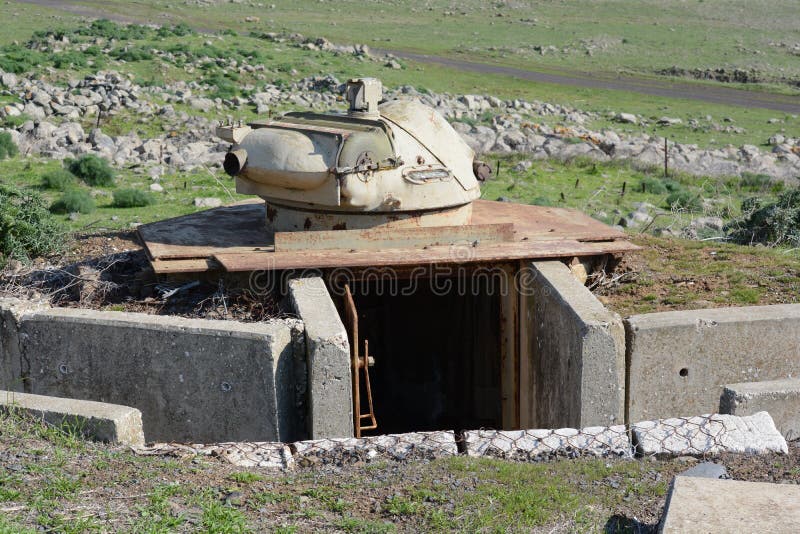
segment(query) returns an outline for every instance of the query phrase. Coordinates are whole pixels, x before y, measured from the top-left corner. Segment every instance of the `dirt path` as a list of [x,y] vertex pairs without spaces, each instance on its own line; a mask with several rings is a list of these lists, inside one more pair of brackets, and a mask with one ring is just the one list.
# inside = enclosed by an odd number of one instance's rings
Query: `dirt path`
[[423,63],[434,64],[477,73],[506,75],[526,80],[570,86],[635,92],[654,96],[695,100],[718,104],[765,108],[790,113],[800,113],[800,97],[714,86],[674,81],[643,78],[632,76],[616,76],[605,74],[562,70],[558,73],[550,72],[542,72],[456,59],[391,50],[372,49],[377,52],[390,53],[399,57]]
[[[717,104],[762,108],[789,113],[800,113],[800,96],[791,96],[744,90],[727,87],[663,80],[563,70],[559,72],[542,72],[431,55],[427,55],[388,49],[372,49],[379,53],[391,53],[398,57],[428,64],[439,65],[466,71],[488,74],[504,75],[532,81],[577,87],[626,91],[662,97],[694,100]],[[121,22],[149,23],[153,22],[134,15],[121,15],[104,11],[83,5],[54,0],[15,0],[21,3],[28,3],[61,10],[83,16],[101,16]]]

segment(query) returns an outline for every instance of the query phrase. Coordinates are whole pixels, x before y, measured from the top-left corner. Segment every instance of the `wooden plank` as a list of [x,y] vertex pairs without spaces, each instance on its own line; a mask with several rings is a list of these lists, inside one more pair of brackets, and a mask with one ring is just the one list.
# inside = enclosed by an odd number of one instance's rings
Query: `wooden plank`
[[474,246],[440,246],[423,249],[387,249],[379,251],[350,251],[332,250],[236,254],[215,254],[214,258],[229,272],[289,269],[384,266],[486,263],[523,259],[581,256],[591,256],[609,253],[622,253],[641,248],[626,241],[600,242],[581,242],[570,240],[538,242],[529,240],[515,243],[491,243]]
[[518,238],[524,237],[533,238],[551,235],[557,237],[578,240],[603,241],[627,238],[626,234],[590,217],[582,212],[573,209],[520,204],[509,202],[502,202],[483,200],[475,200],[473,204],[472,224],[480,224],[510,222],[514,223]]
[[506,274],[506,280],[512,282],[506,284],[500,297],[500,348],[502,429],[507,430],[518,429],[520,424],[519,413],[519,295],[515,282],[516,262],[512,265],[507,264],[502,267]]
[[[533,393],[532,389],[533,385],[530,374],[531,370],[530,360],[531,356],[531,343],[530,336],[533,330],[528,322],[532,319],[532,307],[534,303],[535,295],[531,295],[529,291],[519,291],[519,366],[518,370],[519,386],[519,401],[518,408],[520,428],[527,429],[532,428],[533,423],[531,399]],[[523,270],[527,265],[527,260],[520,260],[518,268]]]
[[275,234],[275,252],[282,252],[312,250],[352,249],[361,250],[384,250],[387,243],[391,243],[392,248],[418,248],[428,246],[450,245],[477,241],[481,243],[507,242],[514,238],[514,223],[509,223],[470,225],[458,226],[393,228],[379,227],[369,229],[291,232],[280,232]]
[[152,266],[155,274],[169,274],[192,273],[204,272],[218,270],[222,270],[222,266],[217,262],[211,258],[201,258],[199,259],[158,260],[151,261]]

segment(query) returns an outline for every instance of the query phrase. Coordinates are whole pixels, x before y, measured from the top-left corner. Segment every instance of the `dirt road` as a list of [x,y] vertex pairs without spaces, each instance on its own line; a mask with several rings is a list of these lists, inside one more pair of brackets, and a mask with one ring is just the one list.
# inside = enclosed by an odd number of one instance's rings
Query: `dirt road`
[[[386,49],[373,49],[379,53],[391,53],[398,57],[433,65],[440,65],[461,70],[494,75],[504,75],[530,81],[570,86],[633,92],[656,96],[700,101],[717,104],[770,109],[787,113],[800,114],[800,96],[792,96],[745,90],[713,85],[627,76],[618,76],[577,71],[544,72],[482,63],[465,60]],[[123,22],[153,23],[133,14],[121,15],[74,3],[54,0],[16,0],[21,3],[28,3],[56,9],[88,17],[103,17]]]

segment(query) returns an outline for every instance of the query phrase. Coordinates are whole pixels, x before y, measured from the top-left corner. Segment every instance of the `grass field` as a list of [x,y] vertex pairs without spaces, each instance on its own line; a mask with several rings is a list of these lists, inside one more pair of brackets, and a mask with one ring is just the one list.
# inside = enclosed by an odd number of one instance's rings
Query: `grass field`
[[[82,0],[76,3],[125,16],[146,17],[154,21],[164,20],[183,21],[202,28],[243,30],[256,29],[295,31],[344,43],[363,42],[378,47],[451,56],[527,68],[564,68],[598,72],[631,72],[651,74],[674,65],[685,69],[713,67],[758,69],[774,77],[800,78],[800,64],[782,43],[792,46],[799,38],[800,5],[791,0],[712,0],[639,0],[633,3],[625,0],[497,1],[466,0],[456,3],[446,0],[421,2],[346,0],[325,3],[312,0],[273,0],[269,3],[231,2],[186,3],[165,0],[127,1]],[[560,52],[540,53],[535,47],[555,46]],[[245,17],[259,17],[258,21],[245,22]]]
[[[388,87],[408,84],[438,92],[490,94],[505,98],[520,98],[558,103],[610,115],[623,110],[656,119],[665,115],[683,119],[682,126],[649,126],[645,132],[666,136],[677,142],[714,146],[749,144],[763,145],[776,132],[800,136],[800,118],[775,111],[645,95],[638,93],[533,82],[503,75],[475,73],[403,60],[404,69],[395,71],[378,62],[366,62],[322,52],[310,52],[245,36],[250,32],[300,31],[310,36],[325,36],[342,43],[365,42],[370,45],[428,52],[538,69],[565,68],[591,71],[604,70],[650,71],[675,64],[679,47],[668,41],[640,40],[635,52],[611,56],[617,67],[598,57],[570,53],[557,60],[546,55],[522,62],[516,56],[496,51],[464,50],[455,38],[489,47],[503,46],[502,42],[535,43],[543,25],[517,24],[497,29],[498,21],[538,18],[530,13],[542,11],[563,18],[550,32],[562,39],[582,32],[585,24],[600,32],[616,32],[604,27],[619,19],[624,2],[561,2],[558,6],[543,3],[527,8],[502,8],[514,16],[493,17],[494,10],[478,8],[484,3],[468,3],[467,15],[445,16],[435,15],[446,8],[445,3],[433,2],[434,11],[413,13],[401,3],[347,2],[343,3],[295,2],[276,2],[273,9],[226,3],[205,7],[152,0],[144,2],[74,2],[88,8],[164,23],[184,22],[209,31],[231,29],[246,34],[214,42],[219,48],[245,47],[259,50],[266,56],[261,61],[272,70],[274,79],[286,79],[291,68],[300,76],[331,73],[343,78],[360,75],[379,76]],[[713,27],[720,31],[704,32],[714,46],[694,46],[698,31],[691,7],[705,13],[704,2],[682,3],[687,23],[664,27],[654,3],[646,2],[637,18],[623,17],[632,32],[647,36],[661,27],[678,41],[694,43],[688,56],[694,61],[715,65],[720,57],[744,57],[733,44],[740,23],[722,9]],[[32,30],[74,27],[78,20],[72,13],[10,1],[0,6],[0,16],[20,22],[0,29],[0,44],[28,40]],[[741,34],[755,41],[793,42],[799,40],[797,26],[787,27],[786,20],[798,20],[793,3],[776,1],[772,30],[762,16],[749,23],[754,27]],[[187,76],[185,72],[144,61],[116,68],[135,72],[145,81]],[[762,46],[770,55],[756,55],[758,65],[772,65],[788,74],[800,68],[800,61],[782,48]],[[587,125],[597,130],[606,127],[630,131],[642,131],[641,127],[615,124],[606,118]],[[712,127],[725,122],[744,129],[744,134],[731,133]],[[713,126],[691,129],[687,123],[694,118]],[[208,37],[179,39],[189,45],[204,42]],[[678,18],[678,2],[669,2],[671,17]],[[245,23],[245,17],[258,16],[261,22]],[[597,24],[583,22],[580,11]],[[380,9],[382,17],[370,15]],[[773,125],[769,119],[777,119],[782,122]],[[744,2],[730,2],[741,8]]]
[[[524,203],[576,208],[613,225],[644,201],[670,214],[656,226],[684,225],[693,217],[712,215],[730,219],[738,215],[742,199],[755,195],[770,199],[775,195],[770,186],[762,184],[744,188],[734,180],[710,179],[700,182],[688,176],[679,176],[668,181],[689,192],[693,198],[714,200],[696,211],[679,210],[670,212],[669,191],[653,192],[649,184],[661,181],[662,175],[659,170],[641,171],[623,165],[583,162],[562,163],[554,161],[534,162],[530,170],[514,171],[513,167],[521,158],[517,156],[489,158],[493,167],[500,163],[500,175],[482,186],[482,197],[491,200],[503,199]],[[97,209],[91,213],[59,216],[71,231],[86,229],[124,229],[135,223],[144,223],[197,211],[192,201],[198,197],[217,197],[226,203],[248,198],[235,193],[233,181],[217,169],[199,168],[189,173],[166,174],[158,180],[165,191],[155,194],[156,204],[138,208],[118,208],[113,205],[113,194],[116,190],[131,188],[147,191],[152,181],[147,175],[137,173],[135,169],[118,169],[114,186],[88,186],[76,180],[77,187],[90,193],[96,202]],[[43,184],[44,174],[64,167],[60,161],[19,157],[0,162],[0,183],[37,190],[50,204],[62,196],[61,191],[46,188]]]

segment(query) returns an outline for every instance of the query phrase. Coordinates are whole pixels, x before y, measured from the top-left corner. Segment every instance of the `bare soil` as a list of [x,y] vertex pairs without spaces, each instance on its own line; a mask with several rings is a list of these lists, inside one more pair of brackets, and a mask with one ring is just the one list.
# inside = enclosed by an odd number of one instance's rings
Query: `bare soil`
[[10,265],[0,275],[0,296],[47,300],[53,306],[177,316],[192,318],[234,320],[242,322],[256,322],[287,315],[280,307],[279,298],[272,292],[256,292],[236,284],[229,284],[225,278],[171,280],[159,279],[153,272],[135,231],[77,235],[64,254],[57,258],[37,259],[30,267],[19,264]]
[[796,251],[753,246],[745,246],[639,235],[631,239],[644,249],[626,255],[612,274],[597,282],[594,292],[602,302],[623,316],[641,313],[722,307],[796,303],[800,302],[800,259]]

